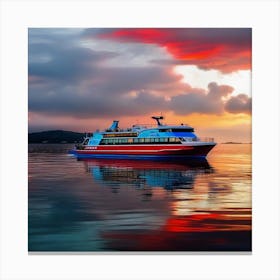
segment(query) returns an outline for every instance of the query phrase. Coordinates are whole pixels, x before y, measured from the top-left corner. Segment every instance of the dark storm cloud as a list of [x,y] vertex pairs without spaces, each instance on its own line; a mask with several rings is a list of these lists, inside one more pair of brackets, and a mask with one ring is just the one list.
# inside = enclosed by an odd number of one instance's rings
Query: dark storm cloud
[[252,99],[247,96],[248,95],[243,94],[239,94],[239,95],[231,97],[227,102],[225,105],[225,110],[231,113],[235,113],[233,114],[240,113],[246,113],[250,114],[251,113],[252,103]]

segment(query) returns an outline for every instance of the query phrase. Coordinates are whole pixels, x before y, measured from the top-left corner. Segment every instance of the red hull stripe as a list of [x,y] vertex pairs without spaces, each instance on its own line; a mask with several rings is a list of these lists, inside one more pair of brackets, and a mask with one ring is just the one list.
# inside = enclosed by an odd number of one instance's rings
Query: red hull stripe
[[89,146],[84,149],[87,150],[94,150],[94,151],[98,150],[102,151],[100,150],[121,151],[146,151],[144,150],[156,151],[165,149],[172,150],[177,149],[175,150],[182,149],[193,149],[194,146],[174,145],[128,145],[106,145],[102,146]]
[[105,146],[87,147],[87,149],[81,150],[76,150],[76,154],[87,155],[94,155],[94,154],[98,155],[102,154],[111,155],[109,154],[118,155],[184,155],[201,156],[205,156],[215,145],[193,146],[172,145],[150,146],[110,146]]

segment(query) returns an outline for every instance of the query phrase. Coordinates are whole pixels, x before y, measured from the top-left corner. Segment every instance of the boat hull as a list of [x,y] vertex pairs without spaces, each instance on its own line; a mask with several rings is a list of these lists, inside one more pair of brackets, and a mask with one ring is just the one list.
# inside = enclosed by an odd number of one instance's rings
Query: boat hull
[[77,149],[69,152],[79,158],[102,158],[106,157],[113,158],[142,158],[183,157],[200,157],[205,158],[210,151],[217,144],[213,143],[194,143],[187,145],[178,144],[172,145],[120,145],[88,146],[81,150]]

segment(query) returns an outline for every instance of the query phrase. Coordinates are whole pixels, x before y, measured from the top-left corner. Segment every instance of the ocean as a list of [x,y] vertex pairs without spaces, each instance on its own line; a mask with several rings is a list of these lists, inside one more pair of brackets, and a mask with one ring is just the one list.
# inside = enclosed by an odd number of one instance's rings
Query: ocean
[[89,160],[78,160],[67,152],[74,146],[70,144],[28,144],[28,252],[147,252],[250,252],[252,248],[252,199],[251,144],[218,144],[209,154],[206,161],[183,160],[158,160],[154,161],[140,160],[93,159]]

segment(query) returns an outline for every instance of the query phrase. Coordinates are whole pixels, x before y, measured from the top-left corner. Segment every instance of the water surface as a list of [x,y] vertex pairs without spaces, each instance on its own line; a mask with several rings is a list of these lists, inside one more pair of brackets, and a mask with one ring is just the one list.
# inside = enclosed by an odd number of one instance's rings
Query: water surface
[[216,146],[205,161],[162,161],[101,159],[87,160],[78,160],[66,153],[73,146],[58,144],[29,144],[28,237],[29,251],[70,251],[74,252],[91,251],[251,251],[251,144],[221,144]]

